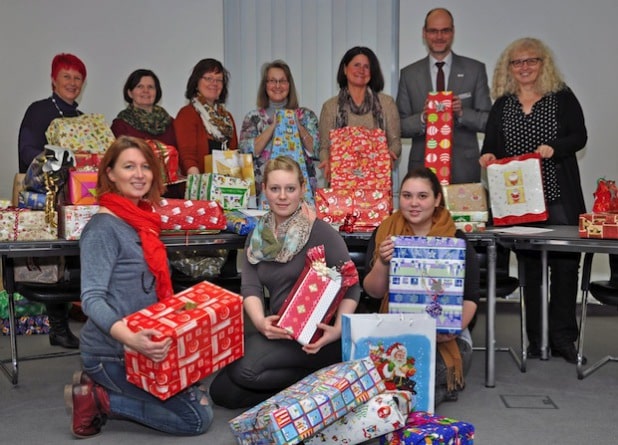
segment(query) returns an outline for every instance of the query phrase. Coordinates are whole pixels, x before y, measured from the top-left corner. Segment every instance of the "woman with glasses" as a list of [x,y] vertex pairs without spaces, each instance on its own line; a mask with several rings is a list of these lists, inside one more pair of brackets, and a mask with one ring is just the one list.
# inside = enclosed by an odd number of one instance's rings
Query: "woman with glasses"
[[235,123],[231,114],[226,109],[224,104],[226,100],[228,92],[229,73],[218,60],[209,58],[198,61],[188,79],[185,96],[191,102],[180,109],[174,122],[174,126],[177,142],[177,148],[179,153],[181,170],[183,174],[196,174],[204,172],[204,157],[214,149],[238,149],[238,143]]
[[83,370],[75,373],[73,384],[65,386],[65,400],[72,417],[71,430],[76,437],[85,438],[98,434],[108,418],[130,420],[170,434],[187,436],[205,433],[212,422],[213,411],[205,388],[198,385],[192,386],[163,401],[127,381],[124,350],[129,347],[156,362],[162,361],[170,351],[171,338],[157,339],[161,334],[154,329],[144,329],[135,333],[128,328],[123,318],[173,294],[165,247],[160,239],[161,219],[153,210],[152,203],[157,203],[164,188],[158,162],[152,150],[142,139],[122,135],[107,150],[100,165],[97,182],[97,193],[100,209],[87,224],[80,239],[81,263],[81,301],[88,320],[82,329],[80,350]]
[[257,98],[257,109],[251,111],[245,116],[240,133],[240,151],[253,154],[256,185],[260,207],[264,207],[268,204],[261,190],[264,166],[269,159],[285,154],[298,162],[305,179],[306,188],[305,201],[313,205],[314,201],[313,197],[317,184],[313,160],[317,159],[319,143],[318,134],[318,119],[313,111],[304,107],[300,107],[294,80],[289,66],[281,59],[263,65]]
[[[492,95],[495,100],[488,119],[480,162],[483,168],[492,160],[537,152],[542,158],[543,187],[549,215],[546,225],[577,225],[579,214],[586,211],[576,153],[586,145],[587,135],[582,109],[576,97],[566,85],[554,61],[551,51],[539,39],[523,38],[512,42],[499,57],[493,76]],[[570,363],[577,363],[577,355],[574,343],[577,338],[576,306],[580,253],[549,253],[550,276],[549,337],[552,355],[561,356]],[[529,357],[540,357],[541,331],[540,303],[541,295],[541,267],[540,252],[518,252],[518,260],[524,262],[526,283],[525,292]]]
[[320,151],[319,156],[321,161],[319,167],[323,170],[325,178],[330,181],[330,173],[329,154],[330,148],[330,130],[345,127],[365,127],[369,129],[381,128],[385,132],[391,159],[396,160],[401,153],[400,126],[399,112],[394,100],[391,96],[381,93],[384,87],[384,79],[377,56],[372,50],[366,47],[357,46],[347,51],[344,55],[340,63],[337,74],[337,82],[340,88],[339,94],[329,99],[324,103],[321,111],[319,123]]

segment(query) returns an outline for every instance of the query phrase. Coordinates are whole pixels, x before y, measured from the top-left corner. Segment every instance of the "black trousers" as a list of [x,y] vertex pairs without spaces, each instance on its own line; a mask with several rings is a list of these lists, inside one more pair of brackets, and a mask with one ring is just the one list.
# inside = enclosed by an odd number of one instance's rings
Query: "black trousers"
[[247,332],[245,336],[245,356],[222,369],[212,382],[209,390],[211,398],[215,404],[231,409],[251,407],[256,405],[317,370],[327,366],[341,361],[341,341],[334,342],[324,347],[316,354],[311,355],[304,352],[301,345],[295,341],[287,340],[269,340],[256,330],[246,318]]

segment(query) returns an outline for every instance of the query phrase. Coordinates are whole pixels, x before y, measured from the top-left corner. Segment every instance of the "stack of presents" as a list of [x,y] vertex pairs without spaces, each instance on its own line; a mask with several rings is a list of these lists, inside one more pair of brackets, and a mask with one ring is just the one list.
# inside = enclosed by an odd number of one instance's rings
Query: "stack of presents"
[[[465,246],[455,238],[396,237],[396,252],[390,267],[391,313],[366,321],[360,313],[344,317],[342,338],[343,350],[342,361],[312,374],[228,422],[239,444],[347,443],[355,444],[379,437],[382,444],[473,443],[474,426],[432,414],[435,371],[435,333],[460,331],[464,273]],[[152,327],[174,341],[168,357],[157,364],[133,350],[125,351],[127,380],[164,401],[244,355],[242,297],[206,281],[126,317],[127,326],[134,331]],[[29,169],[16,205],[0,210],[0,239],[5,240],[25,240],[78,239],[85,224],[97,210],[96,182],[98,165],[114,137],[101,119],[92,144],[62,126],[51,125],[47,135],[50,143]],[[174,147],[148,141],[158,158],[167,185],[186,180],[185,199],[163,199],[157,207],[166,233],[205,233],[227,230],[246,235],[257,222],[244,211],[255,197],[252,161],[236,151],[215,153],[204,160],[207,173],[183,178],[178,176],[178,157]],[[392,166],[383,130],[344,128],[331,132],[331,188],[316,190],[316,211],[323,220],[348,231],[373,231],[392,211]],[[346,290],[360,279],[352,261],[330,268],[326,266],[324,245],[309,250],[304,269],[279,314],[279,323],[300,345],[313,342],[322,335],[316,324],[331,321]],[[448,205],[470,218],[462,222],[481,223],[486,206],[482,189],[466,185],[448,191]],[[449,148],[449,144],[443,141],[437,146]],[[448,173],[443,165],[438,171]]]
[[600,178],[597,182],[597,187],[594,193],[594,202],[592,212],[580,215],[579,222],[579,236],[585,238],[605,238],[618,239],[618,188],[614,180],[608,180],[604,178]]

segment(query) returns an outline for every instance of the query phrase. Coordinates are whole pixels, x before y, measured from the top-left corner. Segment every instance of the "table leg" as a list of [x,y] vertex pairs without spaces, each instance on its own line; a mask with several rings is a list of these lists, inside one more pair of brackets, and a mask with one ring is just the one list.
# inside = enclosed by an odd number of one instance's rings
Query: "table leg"
[[548,360],[549,358],[548,324],[548,299],[549,295],[548,274],[548,251],[544,248],[541,252],[542,268],[542,278],[541,301],[541,355],[541,360]]
[[18,363],[17,342],[17,338],[15,320],[14,293],[14,279],[13,270],[14,272],[13,258],[2,256],[2,275],[4,287],[8,295],[8,299],[10,338],[10,346],[11,352],[10,367],[6,365],[9,360],[0,360],[0,368],[6,375],[13,385],[18,384]]
[[496,274],[497,248],[495,243],[491,243],[487,248],[487,281],[488,285],[487,294],[486,350],[486,366],[485,387],[495,387],[495,324],[496,302]]

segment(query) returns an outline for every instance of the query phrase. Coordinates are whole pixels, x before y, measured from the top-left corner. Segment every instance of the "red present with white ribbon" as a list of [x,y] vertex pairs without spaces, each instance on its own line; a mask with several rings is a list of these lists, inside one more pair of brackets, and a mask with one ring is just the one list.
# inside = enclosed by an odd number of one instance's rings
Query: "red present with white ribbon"
[[442,185],[450,184],[451,175],[451,159],[453,124],[454,124],[452,107],[453,95],[452,91],[443,91],[441,92],[430,92],[427,98],[428,102],[427,106],[428,110],[426,116],[425,166],[431,169],[436,175]]
[[392,198],[389,190],[341,189],[328,188],[330,189],[317,189],[315,199],[317,217],[330,224],[335,226],[350,225],[350,231],[357,232],[373,232],[392,212]]
[[157,207],[155,207],[155,211],[161,215],[162,225],[162,230],[224,230],[226,227],[226,219],[222,207],[215,201],[190,200],[180,199],[162,199]]
[[324,333],[316,327],[318,323],[329,323],[332,319],[340,302],[348,288],[357,283],[359,279],[357,270],[353,262],[349,260],[339,267],[331,268],[327,266],[325,258],[324,245],[319,245],[308,250],[304,269],[290,294],[279,311],[280,318],[278,322],[278,326],[288,331],[296,341],[304,345],[315,342]]
[[144,329],[155,329],[161,333],[160,337],[152,337],[155,342],[170,337],[173,341],[169,353],[163,361],[155,362],[138,352],[125,348],[125,356],[127,380],[162,400],[165,400],[244,355],[242,297],[225,289],[205,281],[182,292],[130,315],[123,319],[134,333]]

